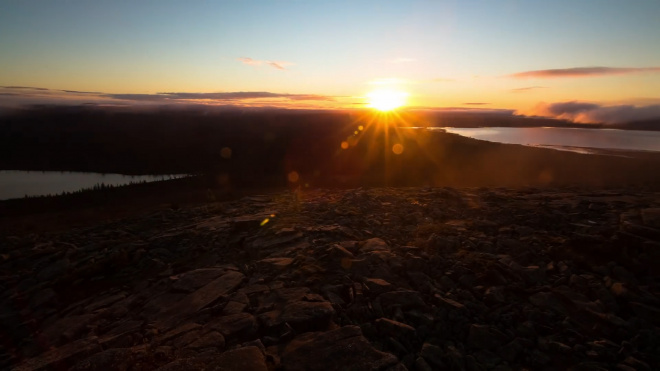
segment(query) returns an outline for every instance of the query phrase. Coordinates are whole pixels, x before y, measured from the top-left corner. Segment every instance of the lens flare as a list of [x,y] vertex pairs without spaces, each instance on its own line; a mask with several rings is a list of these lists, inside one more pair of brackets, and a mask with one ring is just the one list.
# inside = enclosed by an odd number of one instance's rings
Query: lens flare
[[291,171],[288,175],[287,177],[289,182],[294,183],[296,183],[299,179],[299,174],[295,171]]

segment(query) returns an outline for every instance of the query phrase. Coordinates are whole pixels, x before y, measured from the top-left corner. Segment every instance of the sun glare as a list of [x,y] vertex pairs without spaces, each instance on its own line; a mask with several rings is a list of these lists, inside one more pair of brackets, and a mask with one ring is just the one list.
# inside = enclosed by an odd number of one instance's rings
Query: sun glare
[[406,99],[408,94],[404,92],[395,90],[376,90],[367,94],[369,102],[369,107],[376,109],[380,111],[388,111],[396,109],[405,105],[406,103]]

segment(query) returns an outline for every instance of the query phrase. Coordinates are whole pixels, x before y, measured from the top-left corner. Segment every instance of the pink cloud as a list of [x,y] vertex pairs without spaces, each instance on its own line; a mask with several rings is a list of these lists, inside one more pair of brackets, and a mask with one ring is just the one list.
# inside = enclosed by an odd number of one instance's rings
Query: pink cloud
[[528,86],[530,87],[525,87],[510,89],[509,91],[514,93],[518,93],[528,91],[534,90],[547,88],[548,87],[540,86]]
[[257,60],[247,57],[241,57],[236,59],[246,65],[255,66],[267,65],[279,70],[287,70],[286,66],[293,65],[293,63],[284,61],[273,61],[261,60]]

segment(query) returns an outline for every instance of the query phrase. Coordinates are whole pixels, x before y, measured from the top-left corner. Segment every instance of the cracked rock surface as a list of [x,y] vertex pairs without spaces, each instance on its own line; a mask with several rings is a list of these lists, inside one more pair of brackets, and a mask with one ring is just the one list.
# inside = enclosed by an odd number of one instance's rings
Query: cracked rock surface
[[373,188],[344,190],[316,190],[258,195],[232,201],[151,213],[86,228],[48,234],[0,235],[0,282],[3,294],[0,304],[0,369],[30,370],[433,370],[600,369],[643,370],[660,369],[660,194],[642,190],[451,188]]

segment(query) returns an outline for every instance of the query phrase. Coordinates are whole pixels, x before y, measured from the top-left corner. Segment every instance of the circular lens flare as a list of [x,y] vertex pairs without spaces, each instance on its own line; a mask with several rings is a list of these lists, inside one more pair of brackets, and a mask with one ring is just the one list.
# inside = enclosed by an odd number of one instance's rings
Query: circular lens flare
[[395,90],[384,90],[376,90],[369,93],[367,95],[369,102],[369,107],[376,109],[380,111],[390,111],[396,109],[405,105],[408,94],[404,92]]

